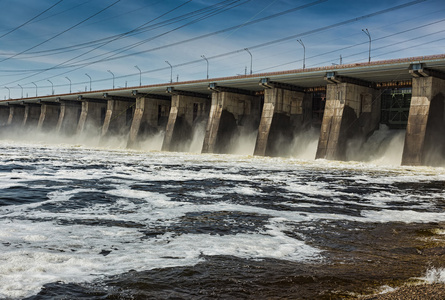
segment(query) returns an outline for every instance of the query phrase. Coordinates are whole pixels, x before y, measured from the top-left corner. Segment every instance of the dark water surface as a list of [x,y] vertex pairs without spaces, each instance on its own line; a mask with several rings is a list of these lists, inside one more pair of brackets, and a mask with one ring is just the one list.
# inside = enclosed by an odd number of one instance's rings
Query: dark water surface
[[288,158],[262,158],[247,156],[211,155],[113,150],[67,146],[50,146],[2,142],[0,146],[0,299],[250,299],[337,299],[359,295],[420,278],[429,282],[445,282],[445,168],[386,167],[369,164],[320,161],[304,161]]

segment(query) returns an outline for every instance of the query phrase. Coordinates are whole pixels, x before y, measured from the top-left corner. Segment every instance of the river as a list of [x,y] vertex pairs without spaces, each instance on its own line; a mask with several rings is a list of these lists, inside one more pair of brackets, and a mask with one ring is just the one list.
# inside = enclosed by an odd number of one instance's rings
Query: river
[[258,157],[242,154],[225,155],[134,150],[61,141],[32,141],[9,137],[0,140],[0,299],[212,299],[334,299],[359,295],[392,288],[409,281],[445,282],[445,169],[440,167],[404,167],[388,164],[381,157],[372,162],[340,162],[292,157],[282,158]]

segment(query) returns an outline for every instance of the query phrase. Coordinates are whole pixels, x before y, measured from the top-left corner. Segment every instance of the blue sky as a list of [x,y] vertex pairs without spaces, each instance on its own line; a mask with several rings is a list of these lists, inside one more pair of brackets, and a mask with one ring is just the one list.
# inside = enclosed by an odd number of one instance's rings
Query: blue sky
[[207,62],[201,56],[208,58],[210,78],[250,73],[251,55],[243,49],[248,48],[252,56],[253,73],[288,70],[302,68],[304,51],[298,40],[302,41],[306,49],[305,68],[325,66],[340,62],[351,63],[368,61],[368,36],[361,30],[368,28],[372,39],[372,61],[444,53],[445,45],[445,2],[441,0],[393,0],[345,0],[166,0],[0,0],[2,15],[0,22],[0,98],[20,98],[22,91],[24,96],[35,96],[37,87],[38,97],[51,94],[53,85],[56,94],[68,93],[70,88],[75,93],[89,88],[89,75],[92,79],[92,90],[112,88],[112,73],[115,77],[115,87],[138,86],[140,77],[138,67],[142,72],[142,85],[170,82],[170,70],[167,60],[173,67],[173,81],[206,79]]

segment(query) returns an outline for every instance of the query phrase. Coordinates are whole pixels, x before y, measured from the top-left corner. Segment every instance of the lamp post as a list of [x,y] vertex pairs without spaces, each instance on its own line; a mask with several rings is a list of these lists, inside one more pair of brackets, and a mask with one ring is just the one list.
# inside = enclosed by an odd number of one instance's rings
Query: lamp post
[[19,83],[18,85],[21,89],[21,97],[23,100],[23,88]]
[[368,36],[369,40],[369,56],[368,63],[372,62],[371,61],[371,36],[367,28],[364,30],[363,28],[362,31]]
[[5,86],[4,89],[5,87],[8,91],[8,99],[11,99],[10,92],[10,88],[9,88]]
[[305,51],[305,46],[301,39],[298,39],[300,40],[296,40],[303,46],[304,51],[303,64],[303,71],[305,68],[305,55],[306,49]]
[[109,70],[106,71],[108,72],[112,75],[113,79],[113,90],[115,87],[115,77],[114,73]]
[[33,82],[32,81],[33,86],[34,84],[36,88],[36,98],[38,94],[38,89],[37,85]]
[[86,72],[85,74],[88,78],[89,76],[90,86],[90,91],[92,91],[92,79]]
[[207,65],[207,77],[205,78],[209,79],[209,63],[208,59],[204,56],[206,55],[201,55],[202,58],[206,61]]
[[70,86],[69,93],[72,93],[72,89],[71,88],[72,84],[71,80],[67,77],[64,77],[70,82]]
[[54,85],[53,84],[50,80],[46,80],[51,83],[52,89],[52,95],[54,95]]
[[140,77],[139,75],[140,79],[140,86],[142,86],[141,80],[142,72],[140,68],[136,65],[134,67],[139,70],[139,73]]
[[167,61],[165,61],[170,67],[171,70],[170,83],[172,83],[172,75],[173,71],[172,73],[173,69],[173,68],[171,64]]
[[249,50],[248,48],[244,48],[244,50],[248,52],[251,58],[250,69],[250,74],[251,74],[253,73],[252,68],[253,62],[253,58],[252,54]]

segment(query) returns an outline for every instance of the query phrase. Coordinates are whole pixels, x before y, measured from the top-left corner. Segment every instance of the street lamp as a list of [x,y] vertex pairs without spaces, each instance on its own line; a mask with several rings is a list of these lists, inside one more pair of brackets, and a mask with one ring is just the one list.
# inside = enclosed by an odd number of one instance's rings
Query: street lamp
[[209,62],[207,58],[203,55],[200,56],[206,61],[207,65],[207,79],[209,79]]
[[36,88],[36,98],[38,94],[38,89],[37,85],[33,82],[32,81],[33,86],[34,84]]
[[106,71],[109,72],[111,75],[112,73],[113,81],[113,90],[115,87],[115,77],[113,73],[114,72],[112,72],[109,70]]
[[54,95],[54,85],[53,84],[50,80],[46,80],[51,83],[52,89],[52,95]]
[[23,100],[23,88],[19,83],[18,85],[21,89],[21,97]]
[[140,86],[142,86],[141,80],[142,72],[140,68],[136,65],[134,67],[139,70],[140,76],[139,75],[140,79]]
[[370,64],[371,60],[371,36],[367,28],[364,30],[363,28],[362,31],[368,36],[369,40],[369,59],[368,61]]
[[252,69],[253,61],[253,57],[251,53],[248,48],[244,48],[244,50],[248,52],[251,58],[250,69],[250,74],[254,73],[253,72]]
[[305,68],[305,55],[306,49],[305,51],[305,46],[301,39],[298,39],[300,40],[296,40],[303,46],[304,51],[303,66],[303,71]]
[[4,89],[5,87],[8,91],[8,95],[9,93],[8,98],[9,99],[11,99],[10,92],[10,88],[9,88],[5,86]]
[[170,83],[172,83],[172,75],[173,71],[172,73],[173,69],[173,68],[171,64],[167,61],[165,61],[170,67],[171,70]]
[[70,83],[70,88],[69,93],[73,92],[72,91],[71,86],[72,83],[71,80],[67,77],[65,77]]
[[89,76],[90,86],[90,91],[92,91],[92,79],[86,72],[85,74],[88,78]]

